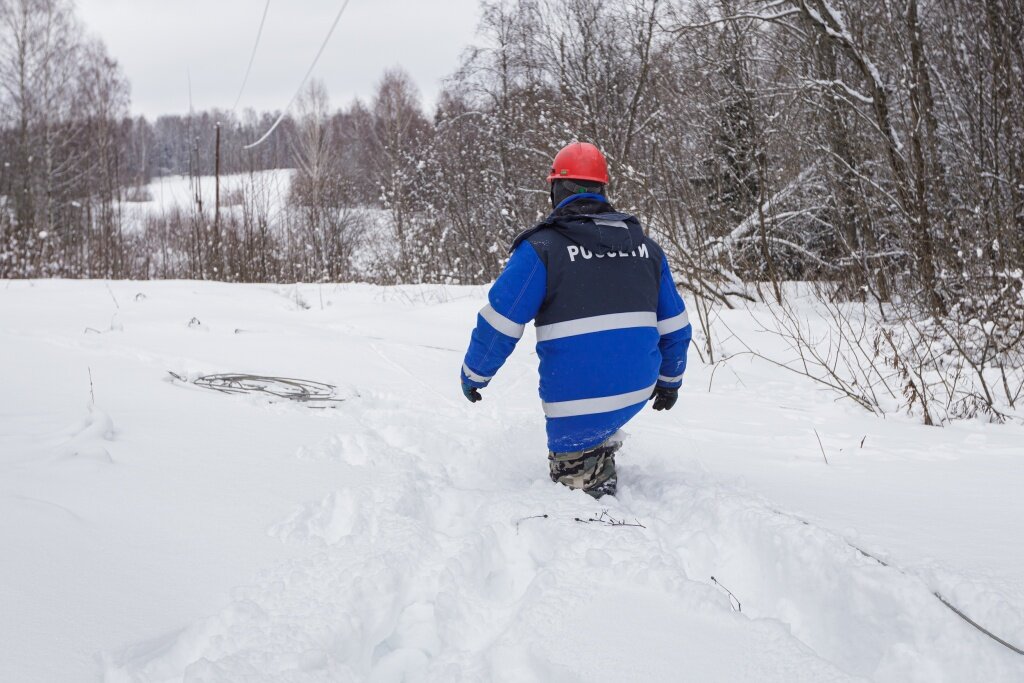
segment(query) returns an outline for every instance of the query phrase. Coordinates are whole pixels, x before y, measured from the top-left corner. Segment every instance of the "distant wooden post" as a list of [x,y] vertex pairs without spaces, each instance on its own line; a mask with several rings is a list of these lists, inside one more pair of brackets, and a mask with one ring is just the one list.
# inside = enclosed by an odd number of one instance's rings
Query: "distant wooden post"
[[220,185],[221,163],[221,123],[218,121],[215,126],[215,204],[214,227],[214,248],[215,252],[214,261],[214,267],[218,269],[217,276],[224,279],[224,262],[222,258],[222,247],[220,225]]
[[220,208],[220,181],[221,159],[221,125],[218,121],[215,127],[216,133],[215,168],[215,229],[219,238]]

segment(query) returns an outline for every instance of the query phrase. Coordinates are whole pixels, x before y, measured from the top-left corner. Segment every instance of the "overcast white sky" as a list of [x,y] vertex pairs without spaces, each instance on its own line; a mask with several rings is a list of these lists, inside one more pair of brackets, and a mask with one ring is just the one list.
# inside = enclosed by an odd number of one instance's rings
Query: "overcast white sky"
[[[266,0],[77,0],[79,15],[91,32],[103,38],[112,56],[118,60],[132,85],[132,111],[152,117],[166,113],[188,112],[188,70],[191,74],[193,103],[197,110],[215,107],[230,108],[240,88]],[[356,95],[368,100],[385,67],[402,65],[419,85],[425,104],[433,104],[442,79],[456,68],[461,51],[472,42],[479,15],[478,0],[351,0],[315,75],[325,81],[335,107],[346,105]],[[343,0],[272,0],[263,37],[240,109],[274,110],[284,108],[301,81]]]

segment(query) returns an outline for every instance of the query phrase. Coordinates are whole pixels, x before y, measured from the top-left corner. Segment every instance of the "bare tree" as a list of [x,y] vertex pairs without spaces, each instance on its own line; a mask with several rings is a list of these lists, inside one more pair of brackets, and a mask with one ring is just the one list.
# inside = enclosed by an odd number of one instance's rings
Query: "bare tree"
[[337,281],[351,276],[351,260],[358,238],[356,222],[358,215],[351,203],[352,195],[340,166],[341,155],[337,154],[340,143],[332,126],[330,104],[326,89],[320,80],[312,80],[298,101],[298,115],[293,136],[293,154],[297,167],[291,190],[291,199],[297,210],[296,220],[301,227],[298,239],[302,242],[308,261],[306,273],[319,279]]

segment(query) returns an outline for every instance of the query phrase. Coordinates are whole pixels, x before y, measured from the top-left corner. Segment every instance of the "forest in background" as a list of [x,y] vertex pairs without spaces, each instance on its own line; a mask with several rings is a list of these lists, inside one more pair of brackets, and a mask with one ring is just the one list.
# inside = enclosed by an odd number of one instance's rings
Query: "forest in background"
[[[415,84],[399,68],[384,73],[372,98],[335,109],[322,85],[314,81],[268,142],[245,151],[277,119],[276,113],[213,111],[148,120],[130,116],[129,84],[101,43],[87,37],[68,0],[1,0],[0,19],[0,277],[185,278],[262,282],[486,283],[500,272],[512,237],[549,209],[544,176],[557,149],[579,138],[604,149],[611,165],[610,195],[617,208],[636,213],[663,246],[707,333],[697,348],[707,362],[717,362],[713,322],[716,308],[753,300],[772,302],[770,326],[800,354],[795,368],[878,413],[897,405],[919,412],[928,424],[981,413],[1002,420],[1024,397],[1024,6],[1014,0],[487,0],[475,42],[447,81],[433,112],[423,110]],[[171,211],[136,229],[124,225],[125,204],[145,199],[145,186],[154,176],[239,174],[274,168],[296,168],[286,212],[271,213],[258,189]],[[817,339],[787,299],[785,282],[813,282],[814,297],[833,326],[827,340]]]

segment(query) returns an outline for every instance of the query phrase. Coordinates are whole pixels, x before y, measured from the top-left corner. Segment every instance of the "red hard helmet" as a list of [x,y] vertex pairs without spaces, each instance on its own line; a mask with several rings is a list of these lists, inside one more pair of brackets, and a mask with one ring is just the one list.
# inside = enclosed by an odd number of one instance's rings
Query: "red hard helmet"
[[598,148],[592,144],[584,142],[574,142],[560,150],[555,157],[550,174],[547,179],[549,183],[559,179],[569,179],[590,181],[605,184],[609,184],[609,178],[606,159]]

